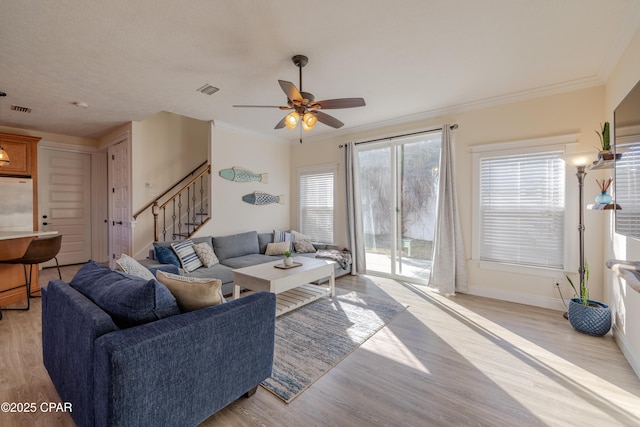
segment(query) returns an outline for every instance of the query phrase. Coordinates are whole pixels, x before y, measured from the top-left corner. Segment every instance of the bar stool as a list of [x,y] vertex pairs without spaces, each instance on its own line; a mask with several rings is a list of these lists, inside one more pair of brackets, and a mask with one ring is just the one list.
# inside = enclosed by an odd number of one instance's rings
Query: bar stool
[[[57,235],[53,237],[37,238],[31,241],[24,254],[19,258],[0,261],[0,264],[22,264],[24,269],[25,283],[27,298],[27,303],[26,307],[20,308],[6,308],[3,310],[29,310],[30,306],[31,290],[31,283],[33,266],[53,259],[55,260],[60,280],[62,280],[61,273],[57,257],[61,247],[62,239],[62,235]],[[2,309],[0,309],[0,319],[2,319]],[[29,267],[29,273],[27,276],[27,264]],[[12,290],[18,288],[12,288],[7,290]]]

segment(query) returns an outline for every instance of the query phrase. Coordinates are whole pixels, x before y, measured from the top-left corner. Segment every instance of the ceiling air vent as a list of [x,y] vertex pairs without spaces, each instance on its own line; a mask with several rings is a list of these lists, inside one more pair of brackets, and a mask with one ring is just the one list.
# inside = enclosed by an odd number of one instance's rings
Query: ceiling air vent
[[205,85],[198,89],[196,90],[204,94],[211,95],[219,91],[219,88],[217,88],[208,84],[205,84]]
[[27,107],[14,105],[11,105],[11,110],[21,112],[27,113],[31,113],[32,111],[32,109]]

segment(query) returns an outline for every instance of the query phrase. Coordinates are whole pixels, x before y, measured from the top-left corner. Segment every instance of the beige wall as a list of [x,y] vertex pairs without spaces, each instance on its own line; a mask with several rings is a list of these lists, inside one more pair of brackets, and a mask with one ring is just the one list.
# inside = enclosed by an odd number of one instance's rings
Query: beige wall
[[[454,144],[457,186],[466,257],[468,261],[470,293],[562,310],[563,306],[553,282],[553,277],[548,274],[527,274],[481,269],[477,262],[471,260],[472,231],[472,163],[471,146],[498,143],[569,134],[579,134],[578,151],[592,151],[594,160],[597,155],[598,138],[594,131],[605,118],[604,109],[604,86],[586,89],[472,111],[457,113],[446,117],[356,134],[348,138],[339,138],[293,145],[291,175],[294,198],[292,202],[292,227],[297,227],[296,168],[329,163],[339,163],[340,173],[337,196],[338,203],[336,219],[336,243],[340,245],[346,244],[344,204],[343,150],[337,146],[349,140],[360,140],[409,132],[438,126],[446,122],[459,124],[459,128],[454,133]],[[597,211],[586,211],[585,218],[587,233],[586,258],[590,261],[592,295],[596,298],[603,297],[603,220],[609,214]],[[593,200],[597,194],[596,177],[602,177],[606,172],[589,172],[585,185],[585,196],[587,201]],[[577,180],[569,180],[568,194],[573,201],[577,190]],[[566,298],[572,296],[568,284],[562,282],[562,290]],[[577,213],[575,223],[568,223],[567,227],[577,227]],[[574,174],[569,167],[567,173]],[[576,235],[575,246],[579,243]],[[563,275],[556,273],[555,278]]]
[[[611,307],[614,313],[614,335],[617,342],[637,374],[640,376],[640,294],[632,289],[622,280],[607,271],[607,285],[610,296]],[[638,32],[632,41],[614,70],[606,85],[606,111],[607,117],[613,124],[613,112],[619,103],[640,79],[640,32]],[[607,237],[606,257],[609,258],[640,261],[640,241],[635,239],[627,238],[614,232],[613,220],[607,224]]]
[[[210,235],[217,236],[255,230],[259,232],[269,232],[275,229],[287,230],[290,222],[289,211],[291,205],[289,172],[291,159],[289,143],[271,140],[252,133],[235,130],[214,124],[211,129],[211,151],[212,219],[197,232],[197,236]],[[268,173],[268,183],[256,182],[242,183],[225,180],[219,176],[219,171],[234,166],[244,168],[256,173]],[[255,191],[259,191],[274,195],[284,195],[284,205],[276,204],[257,206],[245,203],[241,197]]]
[[[166,112],[160,112],[140,122],[133,122],[131,128],[132,154],[132,213],[137,211],[173,185],[202,163],[208,160],[210,139],[210,122],[198,120]],[[134,230],[134,248],[133,253],[135,257],[145,257],[153,239],[153,227],[152,216],[149,210],[137,218]],[[152,186],[147,189],[147,183]]]

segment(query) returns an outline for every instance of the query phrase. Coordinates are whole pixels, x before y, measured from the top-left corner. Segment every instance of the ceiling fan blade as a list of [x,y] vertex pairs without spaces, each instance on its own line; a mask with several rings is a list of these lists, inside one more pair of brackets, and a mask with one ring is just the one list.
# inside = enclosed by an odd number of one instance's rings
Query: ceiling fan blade
[[285,127],[285,122],[286,116],[285,116],[278,122],[274,128],[275,129],[280,129]]
[[242,108],[276,108],[285,110],[287,109],[291,109],[291,107],[285,106],[280,106],[262,105],[233,105],[233,107]]
[[311,104],[308,108],[334,109],[350,108],[357,107],[365,106],[365,102],[363,98],[341,98],[339,99],[334,99],[318,101]]
[[287,81],[279,80],[279,83],[282,89],[285,93],[287,95],[288,99],[292,101],[296,101],[301,103],[303,99],[300,93],[293,83]]
[[343,126],[345,124],[344,123],[333,117],[325,113],[318,111],[312,111],[310,112],[316,116],[318,121],[325,124],[329,126],[337,129]]

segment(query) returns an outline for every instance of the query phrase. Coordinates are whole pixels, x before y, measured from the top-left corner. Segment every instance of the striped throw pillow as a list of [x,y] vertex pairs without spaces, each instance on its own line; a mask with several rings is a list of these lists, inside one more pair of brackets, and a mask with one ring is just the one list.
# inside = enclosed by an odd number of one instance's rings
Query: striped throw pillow
[[179,259],[183,269],[188,272],[192,272],[198,268],[203,266],[202,262],[196,253],[194,249],[194,244],[192,240],[188,239],[175,243],[171,243],[171,245],[178,258]]

